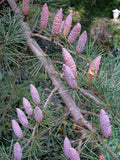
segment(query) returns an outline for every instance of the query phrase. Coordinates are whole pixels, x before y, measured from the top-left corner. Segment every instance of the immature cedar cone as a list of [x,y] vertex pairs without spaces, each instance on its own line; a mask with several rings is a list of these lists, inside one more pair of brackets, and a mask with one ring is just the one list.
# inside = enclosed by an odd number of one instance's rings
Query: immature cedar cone
[[94,75],[96,76],[99,69],[101,58],[101,56],[99,56],[95,58],[92,62],[89,68],[87,76],[92,79],[93,79]]
[[87,33],[88,32],[84,31],[79,38],[76,48],[77,52],[81,53],[83,50],[85,46],[87,39]]
[[64,76],[68,85],[73,89],[77,89],[77,82],[76,81],[73,73],[69,66],[68,66],[65,64],[63,64],[63,70]]
[[19,143],[17,141],[14,145],[13,151],[14,155],[14,160],[21,160],[22,158],[22,149]]
[[12,127],[15,134],[18,138],[23,139],[23,137],[24,137],[21,129],[18,123],[14,120],[12,120]]
[[70,30],[72,22],[72,13],[70,13],[66,18],[64,22],[63,35],[65,38],[67,36]]
[[37,123],[40,123],[42,120],[42,112],[40,108],[38,107],[37,106],[34,110],[34,117]]
[[47,26],[48,22],[49,12],[47,4],[45,3],[42,8],[41,17],[40,25],[42,29],[45,29]]
[[105,160],[105,156],[104,158],[103,154],[101,154],[98,156],[98,160]]
[[23,8],[22,6],[25,17],[26,16],[30,15],[29,14],[29,10],[30,12],[29,5],[29,0],[23,0],[22,4]]
[[81,30],[81,24],[79,23],[77,23],[73,28],[70,33],[69,37],[68,38],[68,42],[71,44],[75,41],[79,34]]
[[105,138],[109,139],[111,136],[111,130],[109,117],[106,112],[102,109],[101,108],[100,117],[100,122],[101,130]]
[[52,27],[52,36],[56,36],[59,32],[61,26],[62,20],[62,7],[57,13],[54,19]]
[[35,86],[31,84],[30,85],[30,90],[33,101],[35,104],[35,105],[39,105],[40,103],[40,97],[38,92]]
[[69,155],[70,157],[69,152],[70,147],[71,149],[71,144],[68,138],[66,137],[65,136],[64,143],[64,152],[68,160],[70,158]]
[[24,97],[23,98],[23,105],[28,116],[31,116],[33,112],[32,106],[31,105],[29,101]]
[[18,108],[16,108],[18,118],[20,123],[25,127],[27,127],[29,124],[26,116],[22,110]]
[[80,160],[79,154],[74,148],[70,148],[69,150],[69,154],[70,160]]
[[77,74],[76,67],[75,63],[72,57],[68,51],[64,48],[62,48],[62,54],[66,65],[69,66],[73,73],[75,77],[76,78],[77,78]]
[[64,21],[62,21],[60,26],[59,33],[62,33],[64,25]]

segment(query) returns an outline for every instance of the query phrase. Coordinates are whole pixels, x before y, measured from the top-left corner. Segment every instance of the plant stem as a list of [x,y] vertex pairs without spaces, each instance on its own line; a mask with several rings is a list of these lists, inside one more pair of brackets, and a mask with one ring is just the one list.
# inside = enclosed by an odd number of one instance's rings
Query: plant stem
[[[31,37],[39,37],[43,39],[51,42],[52,41],[53,43],[62,48],[64,48],[64,46],[57,41],[53,40],[53,42],[52,39],[53,38],[49,38],[39,34],[35,34],[33,33],[32,32]],[[75,55],[76,55],[76,53],[70,50],[67,51],[71,53]],[[80,58],[84,60],[86,59],[82,56],[80,55],[79,55]]]
[[100,101],[95,95],[93,95],[87,91],[83,89],[79,88],[78,87],[78,91],[79,91],[84,95],[91,99],[92,100],[97,104],[106,108],[108,107],[108,106],[104,104],[101,102],[100,103],[101,99]]
[[51,92],[46,101],[44,105],[44,108],[46,108],[52,96],[58,89],[56,86]]

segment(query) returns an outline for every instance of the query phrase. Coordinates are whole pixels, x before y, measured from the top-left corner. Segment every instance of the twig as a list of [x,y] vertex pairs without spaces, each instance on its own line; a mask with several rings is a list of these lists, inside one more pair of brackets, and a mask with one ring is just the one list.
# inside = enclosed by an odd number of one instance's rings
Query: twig
[[55,87],[51,92],[46,101],[44,107],[45,109],[47,107],[48,103],[50,100],[52,96],[58,89],[58,87]]
[[55,63],[62,64],[63,66],[63,62],[59,61],[55,61]]
[[90,93],[80,88],[78,90],[84,95],[91,99],[92,100],[97,104],[106,108],[107,108],[107,105],[106,105],[101,102],[99,101],[101,100],[97,100],[99,99],[94,96],[96,95],[93,95]]
[[81,109],[81,113],[84,114],[88,114],[94,116],[99,117],[99,115],[91,112],[90,111],[82,110]]
[[67,113],[66,114],[65,112],[64,117],[61,117],[57,119],[54,123],[45,130],[39,133],[38,135],[43,135],[49,131],[54,125],[59,123],[59,121],[60,121],[70,114],[69,112]]
[[22,151],[28,146],[34,137],[35,131],[37,127],[37,123],[33,129],[33,130],[32,134],[30,138],[23,148],[22,147]]
[[39,37],[43,39],[54,43],[62,48],[65,47],[58,42],[53,40],[52,42],[52,38],[49,38],[39,34],[35,34],[33,33],[32,32],[31,37]]
[[[58,41],[53,40],[53,42],[52,39],[53,38],[49,38],[39,34],[35,34],[33,33],[32,32],[31,37],[39,37],[43,39],[51,42],[52,41],[53,43],[62,48],[64,48],[63,44],[62,46]],[[73,54],[76,55],[76,53],[68,49],[68,52]],[[79,56],[80,58],[84,60],[86,59],[80,55]]]

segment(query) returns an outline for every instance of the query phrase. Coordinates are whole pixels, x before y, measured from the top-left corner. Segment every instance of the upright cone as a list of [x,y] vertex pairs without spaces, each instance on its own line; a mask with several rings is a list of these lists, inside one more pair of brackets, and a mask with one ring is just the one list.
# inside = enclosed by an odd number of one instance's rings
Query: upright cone
[[70,30],[72,22],[72,13],[70,13],[66,18],[64,22],[63,35],[65,38],[67,36]]
[[65,136],[64,143],[64,152],[68,160],[70,158],[69,149],[71,148],[71,144],[68,138],[66,137]]
[[59,33],[62,21],[62,7],[57,13],[54,19],[52,27],[52,36],[55,36]]
[[69,155],[70,159],[71,160],[80,160],[79,154],[74,148],[70,148],[69,151],[69,153],[70,157]]
[[38,107],[37,106],[34,110],[34,117],[37,123],[40,123],[42,120],[42,112],[40,108]]
[[47,27],[49,15],[49,12],[47,4],[45,3],[42,8],[41,18],[40,25],[42,29],[45,29]]
[[62,21],[60,26],[59,33],[62,33],[64,25],[64,21]]
[[107,113],[102,109],[101,108],[100,117],[100,122],[101,130],[105,138],[108,139],[111,137],[111,130],[109,117]]
[[35,104],[35,105],[39,105],[40,103],[40,97],[38,91],[34,85],[30,84],[30,90],[33,101]]
[[87,33],[88,32],[84,31],[79,38],[76,48],[76,51],[79,53],[81,53],[84,49],[87,39]]
[[75,63],[72,57],[68,51],[64,48],[62,48],[62,53],[64,60],[65,64],[70,67],[75,77],[76,78],[77,78],[77,74],[76,67]]
[[63,70],[64,76],[68,85],[73,89],[77,89],[78,88],[77,83],[76,81],[73,73],[69,66],[68,66],[65,64],[63,64]]
[[29,101],[24,97],[23,98],[23,105],[28,116],[31,116],[33,112],[32,106],[31,105]]
[[21,129],[18,123],[14,120],[12,120],[12,127],[15,134],[18,138],[23,139],[23,137],[24,137]]
[[14,145],[13,151],[14,155],[14,160],[21,160],[22,158],[22,149],[19,143],[17,141]]
[[99,56],[95,58],[92,62],[89,68],[87,76],[89,76],[87,77],[93,79],[95,75],[96,77],[99,69],[101,58],[101,56]]
[[29,15],[30,8],[29,7],[29,0],[23,0],[22,5],[24,15],[27,16]]
[[77,23],[73,28],[70,33],[69,37],[68,38],[68,42],[71,44],[74,42],[80,33],[81,29],[81,24],[79,23]]
[[27,127],[29,124],[26,116],[22,110],[18,108],[16,109],[18,118],[20,123],[25,127]]

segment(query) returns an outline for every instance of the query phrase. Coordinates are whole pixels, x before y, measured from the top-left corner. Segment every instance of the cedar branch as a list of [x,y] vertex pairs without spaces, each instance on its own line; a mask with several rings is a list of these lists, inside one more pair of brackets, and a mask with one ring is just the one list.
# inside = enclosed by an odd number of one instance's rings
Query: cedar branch
[[[57,76],[56,75],[57,72],[52,64],[50,59],[45,57],[47,56],[46,55],[40,47],[35,40],[36,39],[31,38],[31,34],[32,34],[30,29],[28,25],[21,19],[20,24],[24,32],[27,43],[31,51],[35,54],[39,61],[43,63],[43,65],[51,80],[54,86],[54,87],[58,88],[58,91],[63,100],[74,119],[77,123],[79,125],[82,127],[84,127],[95,133],[95,131],[90,123],[84,119],[83,115],[81,113],[79,108],[78,108],[73,100],[65,88],[65,87],[62,83],[61,79]],[[21,15],[21,11],[17,6],[17,5],[14,0],[7,0],[10,6],[16,15]],[[59,73],[58,74],[59,76]]]
[[[43,63],[43,65],[51,80],[54,86],[54,87],[58,88],[58,91],[60,95],[67,107],[75,121],[81,128],[84,127],[93,132],[99,140],[100,143],[103,144],[102,139],[101,141],[100,137],[92,126],[89,122],[85,120],[80,110],[76,105],[71,97],[65,88],[65,87],[62,83],[61,79],[57,76],[55,76],[55,72],[56,74],[57,72],[52,64],[50,59],[45,57],[47,56],[46,55],[42,50],[35,40],[36,39],[31,38],[31,35],[32,33],[28,25],[21,19],[20,24],[24,32],[27,43],[31,51],[35,54],[39,61]],[[7,0],[7,1],[12,9],[17,16],[21,15],[21,11],[17,6],[17,5],[14,0]],[[114,152],[112,152],[109,146],[105,144],[106,149],[108,150],[110,154],[114,157],[115,160],[119,160],[117,156]]]

